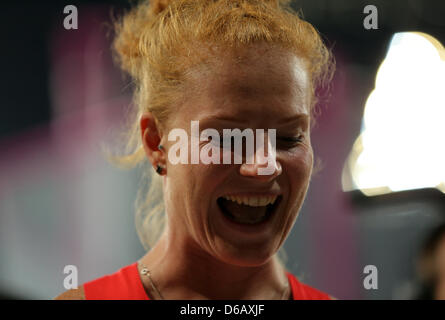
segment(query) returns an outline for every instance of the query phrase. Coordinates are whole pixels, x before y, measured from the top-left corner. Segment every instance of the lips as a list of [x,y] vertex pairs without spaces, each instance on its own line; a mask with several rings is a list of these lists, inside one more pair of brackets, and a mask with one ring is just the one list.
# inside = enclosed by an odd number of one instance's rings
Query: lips
[[218,198],[217,203],[221,210],[224,216],[233,222],[244,225],[257,225],[269,220],[275,211],[281,199],[281,196],[245,197],[247,196],[226,196]]

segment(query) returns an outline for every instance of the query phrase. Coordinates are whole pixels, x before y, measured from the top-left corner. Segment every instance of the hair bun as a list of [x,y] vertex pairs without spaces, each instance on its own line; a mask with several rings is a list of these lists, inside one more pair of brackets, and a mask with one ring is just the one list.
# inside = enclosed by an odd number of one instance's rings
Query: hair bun
[[172,1],[173,0],[149,0],[152,13],[156,15],[165,10]]

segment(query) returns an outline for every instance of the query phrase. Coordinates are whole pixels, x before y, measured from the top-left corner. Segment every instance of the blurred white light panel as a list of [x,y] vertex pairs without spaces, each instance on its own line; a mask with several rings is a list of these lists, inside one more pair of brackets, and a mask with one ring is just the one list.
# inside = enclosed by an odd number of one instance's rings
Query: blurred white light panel
[[402,32],[393,36],[386,56],[379,68],[376,76],[375,87],[368,98],[365,107],[361,133],[354,144],[343,171],[342,181],[343,191],[360,190],[367,195],[375,195],[405,190],[425,188],[436,188],[445,193],[445,51],[439,41],[427,34],[416,32]]

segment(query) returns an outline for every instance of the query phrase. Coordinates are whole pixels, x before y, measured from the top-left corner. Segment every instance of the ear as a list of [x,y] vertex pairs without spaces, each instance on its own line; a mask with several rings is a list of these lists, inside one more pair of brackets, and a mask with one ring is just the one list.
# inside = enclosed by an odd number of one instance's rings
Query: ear
[[145,153],[155,169],[159,165],[165,168],[166,164],[166,156],[164,151],[158,148],[161,143],[162,137],[162,132],[159,126],[151,112],[146,112],[141,115],[140,120],[141,137]]

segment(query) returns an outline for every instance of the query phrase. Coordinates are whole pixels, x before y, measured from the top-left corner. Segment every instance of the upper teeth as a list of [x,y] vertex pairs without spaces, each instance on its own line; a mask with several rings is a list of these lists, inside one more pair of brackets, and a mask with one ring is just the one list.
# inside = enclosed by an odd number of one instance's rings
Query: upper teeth
[[261,206],[265,206],[271,204],[272,204],[276,201],[277,197],[276,195],[266,196],[232,196],[228,195],[230,196],[225,196],[222,198],[232,201],[236,202],[239,204],[247,205],[255,207]]

